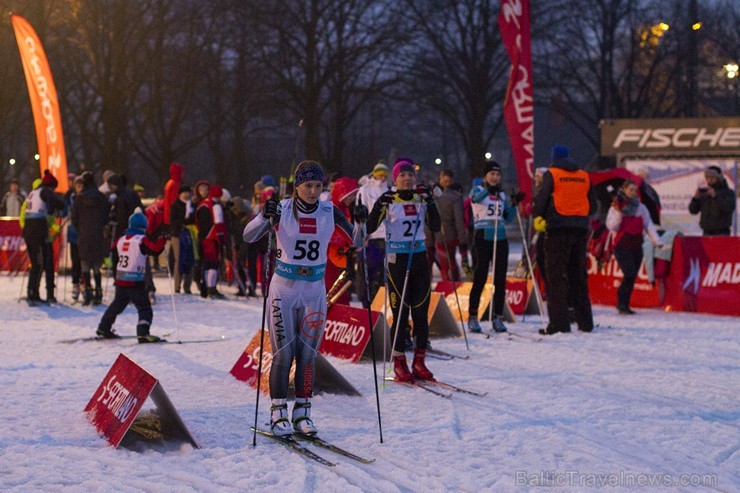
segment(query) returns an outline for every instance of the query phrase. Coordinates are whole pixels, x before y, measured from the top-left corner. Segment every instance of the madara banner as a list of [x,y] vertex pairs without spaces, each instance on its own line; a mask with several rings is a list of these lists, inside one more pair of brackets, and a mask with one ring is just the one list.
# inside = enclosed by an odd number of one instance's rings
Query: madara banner
[[38,147],[41,177],[47,168],[58,181],[57,192],[64,193],[68,188],[68,177],[60,111],[57,93],[47,58],[41,42],[32,26],[22,17],[16,14],[11,14],[11,20],[19,48],[30,98],[35,125]]
[[498,20],[502,40],[511,61],[512,66],[504,103],[504,116],[511,143],[512,152],[516,163],[519,189],[527,195],[527,200],[531,200],[534,156],[534,117],[533,86],[530,35],[530,13],[529,0],[502,0]]

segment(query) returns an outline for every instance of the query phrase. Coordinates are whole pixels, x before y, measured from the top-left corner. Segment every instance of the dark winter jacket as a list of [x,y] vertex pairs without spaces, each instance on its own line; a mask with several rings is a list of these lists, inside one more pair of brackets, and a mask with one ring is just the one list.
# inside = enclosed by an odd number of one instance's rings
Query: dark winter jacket
[[[588,230],[589,226],[589,216],[595,213],[597,205],[596,197],[593,187],[589,187],[587,196],[579,199],[588,202],[588,215],[584,216],[569,216],[559,214],[556,209],[553,197],[554,187],[554,181],[552,173],[549,171],[544,173],[541,188],[534,199],[533,212],[533,217],[541,216],[546,220],[547,226],[547,231],[561,229],[565,230],[572,229]],[[578,165],[566,158],[561,158],[553,161],[550,168],[558,168],[570,172],[575,172],[579,170]]]
[[104,238],[104,230],[108,221],[110,205],[107,197],[93,186],[84,189],[81,193],[75,196],[71,211],[71,221],[77,231],[80,260],[92,263],[99,263],[107,256],[109,248]]
[[435,234],[435,241],[439,244],[443,243],[445,239],[449,242],[457,241],[461,244],[467,244],[467,233],[464,222],[463,205],[463,198],[461,193],[447,187],[436,199],[441,221],[441,228],[440,232]]
[[138,193],[127,187],[124,186],[115,192],[116,196],[113,206],[115,208],[114,217],[116,224],[116,232],[114,241],[124,235],[128,223],[128,219],[138,206],[143,213],[144,208]]
[[[26,243],[42,243],[47,240],[49,233],[49,224],[46,217],[38,218],[31,218],[26,216],[23,228],[22,235]],[[52,215],[57,211],[62,211],[65,207],[63,200],[50,188],[42,185],[40,193],[41,199],[46,203],[47,211],[47,215]]]
[[195,214],[192,210],[190,216],[186,218],[188,204],[187,204],[178,198],[172,205],[170,211],[170,234],[174,236],[179,234],[183,230],[185,226],[195,224]]
[[731,228],[736,202],[735,194],[729,187],[724,177],[713,187],[716,193],[715,197],[710,197],[707,193],[703,193],[698,197],[693,197],[689,205],[689,211],[692,215],[700,213],[700,226],[705,234],[717,234],[717,232]]

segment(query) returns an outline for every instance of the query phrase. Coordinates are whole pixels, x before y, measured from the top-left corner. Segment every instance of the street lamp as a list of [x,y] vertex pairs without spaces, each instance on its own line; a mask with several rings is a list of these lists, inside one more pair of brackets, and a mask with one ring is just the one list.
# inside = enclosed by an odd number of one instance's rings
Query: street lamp
[[38,161],[40,160],[40,156],[39,154],[35,154],[34,157],[35,160]]
[[439,166],[440,165],[442,164],[442,159],[440,158],[436,158],[435,160],[435,164]]
[[738,77],[738,71],[740,67],[737,63],[729,63],[723,66],[724,70],[725,68],[727,78],[730,79],[734,79]]
[[16,164],[16,159],[12,158],[9,159],[9,163],[12,167],[13,166]]
[[486,152],[484,156],[486,160],[490,160],[492,157],[492,153],[488,152]]

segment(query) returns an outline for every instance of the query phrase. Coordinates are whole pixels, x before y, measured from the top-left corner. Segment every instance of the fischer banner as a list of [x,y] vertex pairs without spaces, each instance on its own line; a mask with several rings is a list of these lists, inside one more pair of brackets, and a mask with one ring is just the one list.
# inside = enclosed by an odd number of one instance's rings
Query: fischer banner
[[[124,439],[128,439],[129,430],[136,427],[135,421],[140,410],[150,396],[157,407],[156,418],[158,425],[155,433],[160,440],[173,439],[189,443],[195,448],[200,448],[187,429],[160,383],[150,374],[121,352],[84,410],[91,422],[113,447],[118,447]],[[143,434],[149,440],[153,439],[151,429]]]
[[41,177],[47,168],[58,181],[57,192],[64,193],[68,188],[68,178],[67,167],[58,97],[48,61],[42,45],[35,31],[25,18],[15,14],[11,14],[11,19],[20,52],[31,103],[35,125],[38,147],[40,169]]
[[502,0],[498,20],[502,41],[512,63],[512,67],[504,102],[504,116],[511,143],[512,152],[516,163],[519,189],[527,195],[527,201],[531,200],[534,156],[534,113],[532,68],[530,38],[530,11],[529,0]]

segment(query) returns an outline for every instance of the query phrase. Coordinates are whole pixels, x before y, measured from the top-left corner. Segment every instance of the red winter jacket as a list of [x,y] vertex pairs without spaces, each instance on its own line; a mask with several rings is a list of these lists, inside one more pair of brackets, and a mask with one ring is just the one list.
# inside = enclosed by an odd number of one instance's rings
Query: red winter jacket
[[174,162],[170,166],[169,170],[170,174],[170,178],[167,182],[164,188],[163,217],[164,224],[169,225],[170,223],[171,207],[178,198],[178,191],[181,185],[184,172],[183,166],[178,163]]

